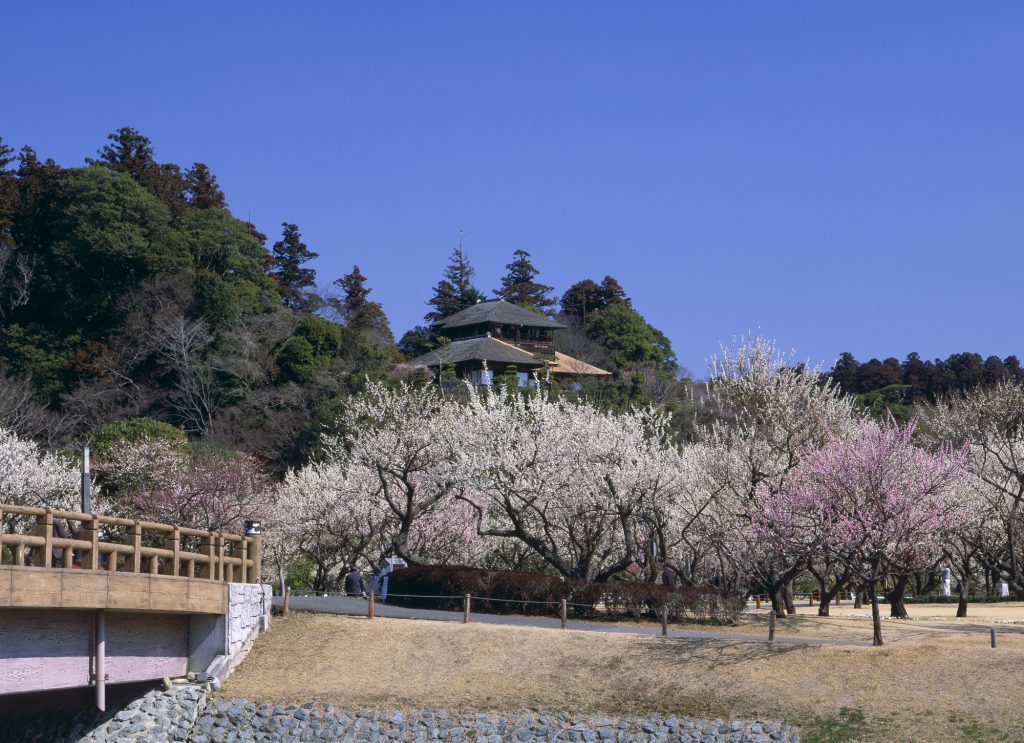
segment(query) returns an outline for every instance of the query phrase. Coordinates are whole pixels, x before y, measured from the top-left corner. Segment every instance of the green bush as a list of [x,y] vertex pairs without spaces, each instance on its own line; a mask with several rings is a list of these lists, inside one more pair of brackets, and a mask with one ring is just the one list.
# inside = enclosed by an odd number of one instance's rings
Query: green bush
[[[904,598],[904,604],[924,604],[935,603],[946,604],[950,603],[954,604],[959,602],[959,596],[955,594],[950,596],[940,595],[920,595],[916,597],[912,597],[908,596]],[[1011,594],[1005,597],[999,596],[978,595],[968,596],[968,603],[993,603],[1019,601],[1019,598]]]
[[612,619],[657,619],[667,607],[670,621],[690,620],[705,623],[734,624],[746,603],[743,596],[711,588],[683,587],[671,589],[662,585],[632,581],[613,581],[598,583],[568,579],[537,573],[490,570],[458,566],[433,565],[406,568],[394,572],[389,581],[389,602],[405,606],[461,611],[466,593],[474,597],[473,610],[485,613],[512,614],[557,614],[559,602],[564,599],[575,616],[588,618],[601,617]]

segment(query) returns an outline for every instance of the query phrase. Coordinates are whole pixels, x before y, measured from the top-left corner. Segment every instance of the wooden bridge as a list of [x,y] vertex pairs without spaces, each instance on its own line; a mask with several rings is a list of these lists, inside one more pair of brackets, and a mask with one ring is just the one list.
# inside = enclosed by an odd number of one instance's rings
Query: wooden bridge
[[[0,504],[0,695],[95,685],[98,706],[105,706],[105,684],[148,680],[206,670],[217,658],[232,657],[239,645],[251,640],[255,610],[249,605],[263,600],[265,587],[258,586],[261,567],[261,537],[242,536],[93,514]],[[258,610],[269,617],[269,605]]]

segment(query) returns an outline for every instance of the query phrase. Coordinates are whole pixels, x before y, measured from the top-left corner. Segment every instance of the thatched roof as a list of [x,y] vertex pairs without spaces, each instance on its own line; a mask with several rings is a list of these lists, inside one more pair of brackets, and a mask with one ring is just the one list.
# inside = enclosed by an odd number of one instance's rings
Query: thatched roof
[[548,370],[553,374],[578,375],[603,376],[610,376],[611,372],[599,368],[575,358],[559,352],[555,352],[555,361],[548,364]]
[[451,328],[476,325],[486,323],[494,323],[552,329],[563,329],[565,326],[545,316],[502,300],[480,302],[449,317],[439,323],[440,328]]
[[525,369],[541,367],[544,363],[532,355],[510,344],[491,337],[486,336],[471,339],[457,340],[409,361],[405,362],[404,366],[416,368],[435,367],[467,361],[484,361],[501,364],[514,364]]

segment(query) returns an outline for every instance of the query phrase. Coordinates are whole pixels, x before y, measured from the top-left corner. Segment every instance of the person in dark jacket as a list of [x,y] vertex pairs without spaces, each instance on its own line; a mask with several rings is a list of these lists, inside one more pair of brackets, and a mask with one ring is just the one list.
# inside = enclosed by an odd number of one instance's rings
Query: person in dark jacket
[[677,579],[677,575],[674,569],[667,564],[665,564],[662,573],[662,582],[667,588],[674,589],[676,588],[678,583]]
[[363,596],[365,593],[365,589],[362,574],[357,570],[356,566],[351,566],[350,571],[345,578],[344,587],[346,595],[351,596]]

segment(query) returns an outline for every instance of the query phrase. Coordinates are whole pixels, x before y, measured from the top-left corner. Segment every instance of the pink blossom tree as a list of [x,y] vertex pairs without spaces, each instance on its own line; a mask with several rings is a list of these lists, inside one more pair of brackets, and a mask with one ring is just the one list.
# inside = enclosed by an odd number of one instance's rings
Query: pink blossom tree
[[243,453],[232,452],[169,441],[145,440],[116,444],[96,462],[96,472],[104,480],[97,506],[104,510],[128,516],[200,529],[241,533],[245,520],[265,518],[274,496],[274,486],[255,458]]
[[807,557],[826,549],[840,561],[846,572],[867,586],[872,606],[873,644],[882,645],[877,583],[932,566],[940,559],[949,534],[958,521],[960,505],[955,493],[964,473],[965,451],[945,447],[933,453],[913,445],[914,423],[902,427],[890,421],[880,426],[864,421],[856,437],[835,441],[807,455],[786,488],[765,492],[759,511],[749,513],[759,538],[773,544],[775,549],[788,555],[801,554]]

